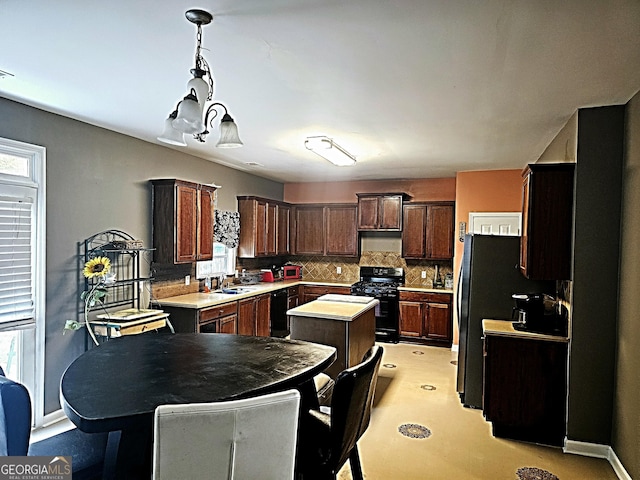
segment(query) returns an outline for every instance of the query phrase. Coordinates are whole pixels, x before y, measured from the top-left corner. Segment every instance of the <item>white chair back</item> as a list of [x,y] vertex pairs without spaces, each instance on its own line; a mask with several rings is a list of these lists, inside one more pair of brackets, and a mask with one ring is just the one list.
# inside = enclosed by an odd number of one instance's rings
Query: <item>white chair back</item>
[[293,479],[299,414],[300,394],[296,389],[252,398],[225,402],[170,405],[158,406],[155,412],[154,432],[153,480],[200,479],[243,480],[251,479],[272,480]]

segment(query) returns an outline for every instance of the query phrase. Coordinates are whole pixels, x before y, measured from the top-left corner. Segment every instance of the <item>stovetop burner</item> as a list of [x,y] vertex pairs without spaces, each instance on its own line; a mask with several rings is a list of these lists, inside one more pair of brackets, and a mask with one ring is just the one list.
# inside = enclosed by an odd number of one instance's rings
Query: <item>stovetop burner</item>
[[352,285],[351,290],[352,294],[360,294],[374,296],[397,296],[397,289],[404,284],[404,273],[402,268],[382,267],[370,267],[364,266],[360,268],[360,281]]
[[361,281],[356,283],[357,284],[352,285],[352,291],[356,290],[362,293],[369,294],[376,294],[389,293],[396,292],[398,288],[401,284],[393,282],[394,283],[386,283],[365,281]]

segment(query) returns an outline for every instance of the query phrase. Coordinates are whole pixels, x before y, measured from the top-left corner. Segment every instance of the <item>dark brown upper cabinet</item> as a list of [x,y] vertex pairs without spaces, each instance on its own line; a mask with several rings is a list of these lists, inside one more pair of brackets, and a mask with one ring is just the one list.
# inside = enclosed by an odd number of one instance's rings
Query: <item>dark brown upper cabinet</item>
[[294,210],[294,241],[295,247],[293,253],[299,255],[348,256],[357,256],[359,252],[358,232],[356,228],[357,206],[353,204],[327,204],[323,205],[295,205]]
[[570,163],[550,164],[529,164],[523,172],[522,207],[522,229],[520,259],[520,270],[527,278],[539,280],[567,280],[571,278],[574,175],[575,164]]
[[402,231],[402,207],[405,194],[399,193],[380,194],[360,193],[356,194],[358,198],[358,231]]
[[240,218],[240,231],[238,251],[238,256],[242,258],[250,258],[283,255],[289,254],[290,248],[289,232],[290,218],[290,206],[282,202],[257,197],[237,196]]
[[152,202],[154,262],[164,264],[181,264],[212,259],[214,222],[213,217],[215,187],[173,179],[151,180],[153,190],[152,197]]
[[350,204],[341,204],[333,205],[329,204],[325,206],[326,226],[325,255],[330,256],[358,256],[359,252],[359,244],[358,233],[356,228],[357,206]]
[[303,255],[324,255],[325,225],[324,206],[320,205],[298,205],[294,207],[294,254]]
[[414,259],[447,260],[453,259],[454,249],[454,204],[450,202],[436,202],[432,203],[426,203],[404,204],[403,211],[402,254],[403,258]]

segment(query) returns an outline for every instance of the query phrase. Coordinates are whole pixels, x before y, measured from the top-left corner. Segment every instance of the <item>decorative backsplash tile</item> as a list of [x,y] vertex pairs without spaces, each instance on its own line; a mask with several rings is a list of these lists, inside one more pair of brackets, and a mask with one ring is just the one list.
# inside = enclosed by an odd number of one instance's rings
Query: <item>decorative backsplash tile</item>
[[[302,266],[303,279],[310,281],[343,283],[349,285],[359,281],[359,266],[375,266],[403,268],[405,273],[405,285],[428,288],[432,289],[436,266],[442,283],[446,274],[452,272],[452,261],[405,260],[398,252],[372,251],[362,252],[360,258],[313,256],[293,256],[288,259],[290,263]],[[196,292],[203,286],[195,278],[195,268],[191,265],[175,266],[165,269],[155,266],[155,280],[152,285],[153,294],[154,298],[163,298],[169,296]],[[262,268],[269,268],[274,265],[279,266],[283,263],[283,258],[261,258],[257,259],[238,259],[238,270],[258,271]],[[191,285],[185,287],[184,280],[185,275],[191,275],[192,280]],[[422,271],[426,271],[426,278],[421,278]],[[342,273],[336,273],[339,266]]]
[[[377,266],[403,268],[405,272],[405,285],[421,286],[428,288],[432,287],[437,264],[440,279],[444,282],[444,276],[452,271],[452,261],[445,261],[409,260],[409,263],[396,252],[388,252],[372,251],[370,252],[363,252],[359,259],[352,259],[340,257],[306,256],[295,257],[291,262],[303,266],[303,279],[311,281],[327,281],[350,284],[359,280],[359,266]],[[426,271],[426,279],[421,278],[421,271]],[[341,273],[337,274],[337,267],[341,267]]]

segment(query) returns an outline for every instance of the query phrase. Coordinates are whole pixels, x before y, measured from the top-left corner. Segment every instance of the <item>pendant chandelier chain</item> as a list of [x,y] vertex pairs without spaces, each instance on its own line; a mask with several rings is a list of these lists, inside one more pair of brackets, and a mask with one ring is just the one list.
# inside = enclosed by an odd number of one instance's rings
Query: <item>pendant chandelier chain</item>
[[212,100],[214,91],[214,86],[213,77],[210,71],[209,65],[201,54],[202,32],[202,27],[201,23],[197,23],[197,32],[196,39],[197,41],[195,57],[195,68],[192,73],[199,70],[205,72],[209,86],[209,92],[206,101]]

